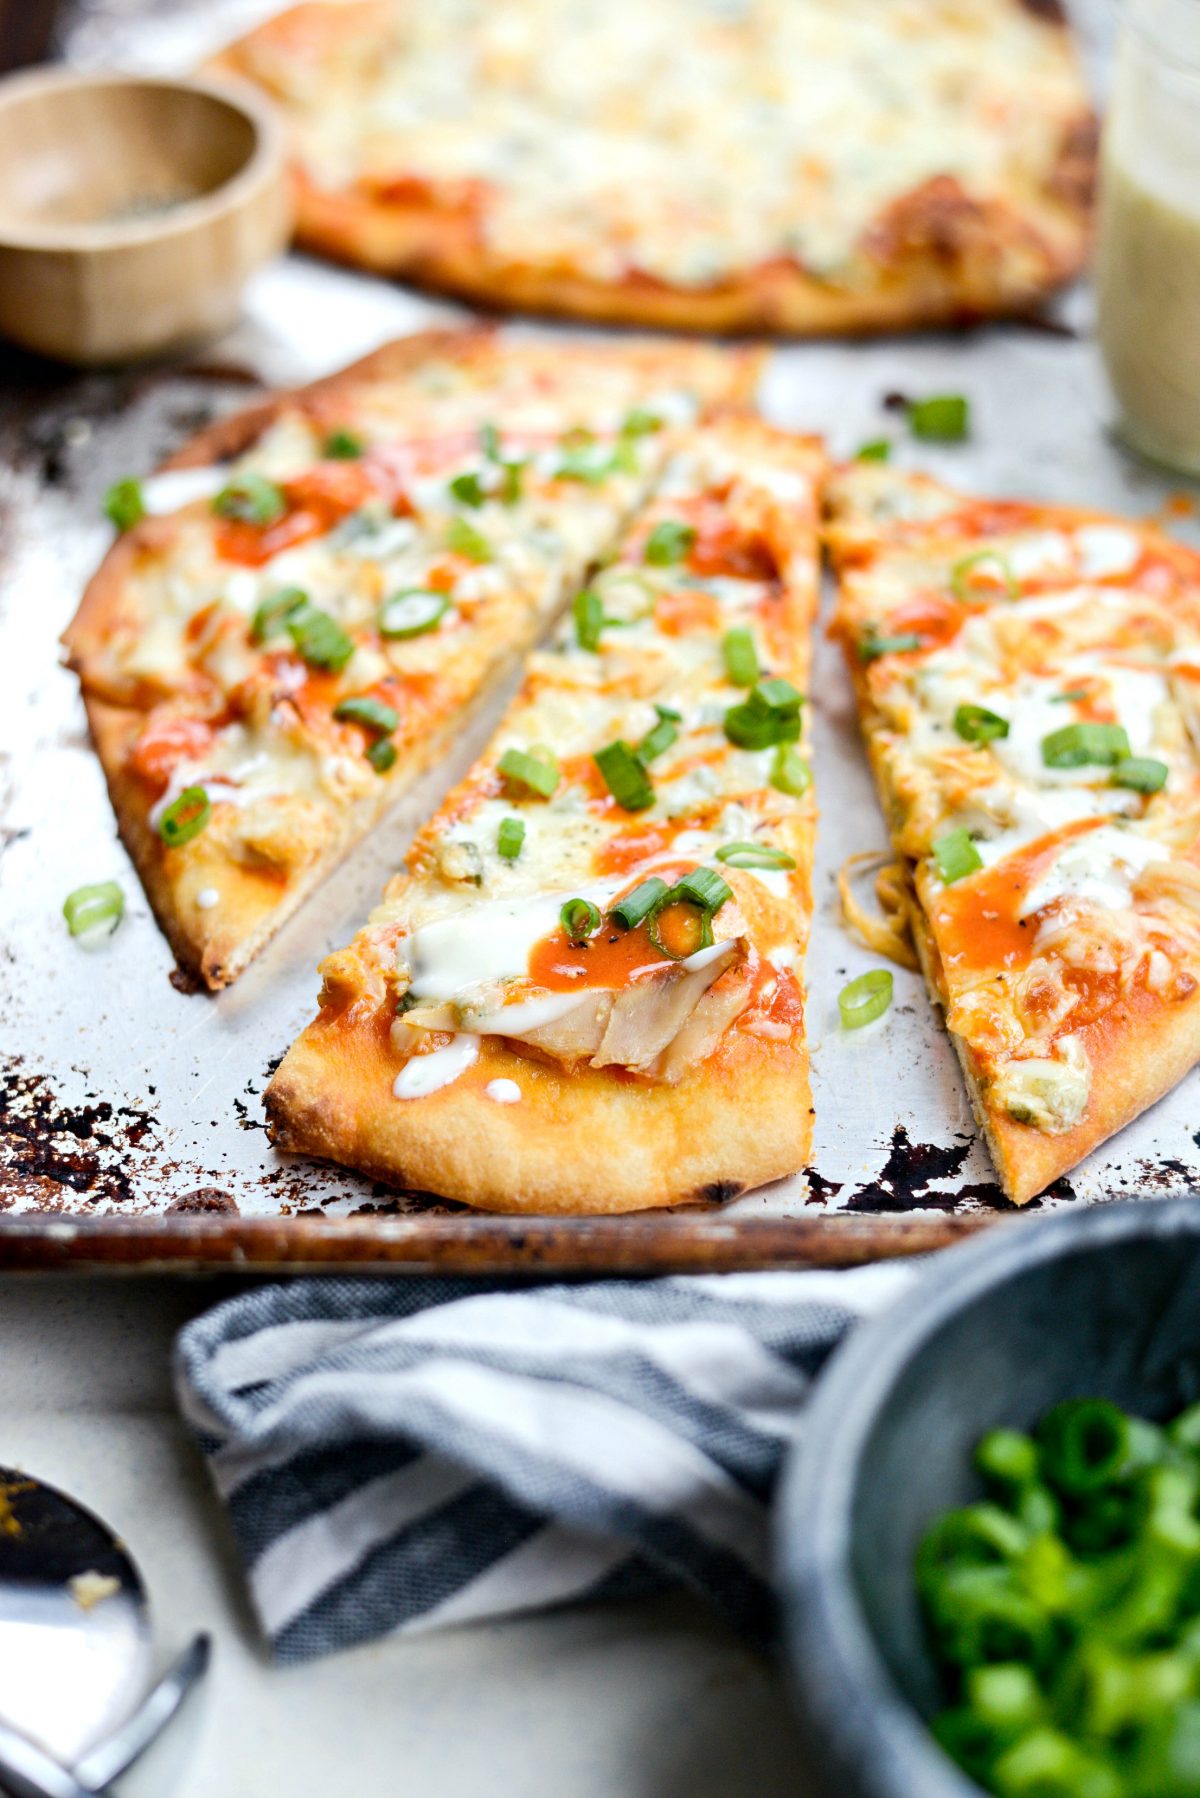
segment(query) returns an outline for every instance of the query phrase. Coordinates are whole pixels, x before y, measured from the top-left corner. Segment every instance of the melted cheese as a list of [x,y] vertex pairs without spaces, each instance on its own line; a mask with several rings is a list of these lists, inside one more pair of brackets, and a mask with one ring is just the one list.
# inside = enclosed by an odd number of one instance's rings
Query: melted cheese
[[1156,860],[1169,859],[1169,851],[1160,843],[1126,829],[1104,825],[1067,840],[1048,871],[1023,898],[1019,914],[1026,917],[1060,900],[1073,899],[1114,911],[1128,909],[1132,899],[1131,885],[1136,874]]
[[410,1100],[425,1097],[453,1083],[477,1061],[479,1053],[479,1038],[473,1035],[457,1034],[447,1045],[410,1057],[395,1077],[392,1090],[397,1099]]

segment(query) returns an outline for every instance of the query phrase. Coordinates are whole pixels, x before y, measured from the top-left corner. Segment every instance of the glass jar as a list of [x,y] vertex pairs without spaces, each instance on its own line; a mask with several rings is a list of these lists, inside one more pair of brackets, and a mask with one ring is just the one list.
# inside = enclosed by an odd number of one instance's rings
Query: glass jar
[[1200,476],[1200,0],[1126,0],[1121,9],[1111,101],[1103,135],[1096,276],[1098,293],[1100,345],[1119,408],[1118,436],[1137,453],[1180,471]]

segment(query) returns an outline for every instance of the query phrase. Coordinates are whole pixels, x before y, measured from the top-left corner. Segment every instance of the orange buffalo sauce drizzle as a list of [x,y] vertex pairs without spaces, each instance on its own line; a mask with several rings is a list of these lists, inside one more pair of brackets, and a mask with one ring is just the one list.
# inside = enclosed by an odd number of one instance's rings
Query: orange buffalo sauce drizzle
[[[265,527],[243,519],[219,519],[215,535],[216,552],[226,560],[249,566],[260,566],[287,548],[325,533],[372,498],[379,497],[378,486],[369,469],[358,461],[320,463],[280,485],[289,507],[283,516]],[[392,496],[397,513],[409,510],[403,496]]]
[[[571,942],[561,925],[534,945],[529,962],[529,977],[533,983],[548,990],[565,992],[595,988],[618,990],[630,985],[638,970],[675,964],[650,941],[647,920],[628,930],[605,914],[601,929],[585,943]],[[652,873],[669,886],[696,865],[692,861],[656,865]],[[670,907],[659,919],[659,934],[671,941]],[[696,916],[695,907],[682,905],[677,909],[688,916],[680,922],[692,923]],[[614,904],[641,883],[641,879],[631,882],[613,899]],[[676,946],[686,953],[689,945],[680,941]]]
[[1081,819],[1035,841],[1020,851],[950,887],[930,906],[929,913],[940,955],[952,979],[961,974],[1016,968],[1029,960],[1037,928],[1035,916],[1022,920],[1018,915],[1022,900],[1045,869],[1051,864],[1066,841],[1098,827],[1102,819]]

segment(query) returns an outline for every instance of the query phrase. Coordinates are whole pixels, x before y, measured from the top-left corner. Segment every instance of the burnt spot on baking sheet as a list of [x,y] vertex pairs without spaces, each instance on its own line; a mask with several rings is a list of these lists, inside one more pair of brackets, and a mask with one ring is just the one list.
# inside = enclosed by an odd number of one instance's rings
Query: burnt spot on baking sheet
[[1068,22],[1067,12],[1061,0],[1018,0],[1020,4],[1033,16],[1052,24],[1065,26]]
[[250,1108],[239,1098],[235,1096],[232,1101],[239,1128],[245,1131],[258,1131],[266,1133],[268,1127],[261,1117],[252,1114]]
[[83,1103],[68,1103],[56,1092],[49,1079],[12,1062],[0,1076],[0,1209],[22,1198],[55,1210],[70,1202],[69,1194],[78,1194],[90,1205],[101,1203],[126,1204],[134,1198],[130,1161],[154,1146],[158,1125],[152,1112],[88,1096]]
[[[966,1194],[962,1187],[947,1191],[935,1189],[933,1182],[951,1180],[961,1172],[976,1143],[972,1135],[958,1136],[953,1144],[913,1143],[905,1126],[898,1123],[892,1135],[888,1157],[876,1178],[853,1195],[845,1208],[851,1213],[885,1213],[932,1207],[946,1212],[957,1208]],[[971,1196],[994,1208],[1008,1208],[999,1188],[987,1181],[969,1189]]]
[[822,1175],[813,1167],[803,1169],[810,1193],[805,1203],[812,1205],[828,1205],[837,1199],[843,1189],[844,1182],[831,1180]]
[[1200,1182],[1200,1174],[1178,1158],[1165,1156],[1156,1159],[1142,1158],[1136,1163],[1137,1171],[1135,1190],[1142,1194],[1160,1193],[1172,1194],[1195,1189]]

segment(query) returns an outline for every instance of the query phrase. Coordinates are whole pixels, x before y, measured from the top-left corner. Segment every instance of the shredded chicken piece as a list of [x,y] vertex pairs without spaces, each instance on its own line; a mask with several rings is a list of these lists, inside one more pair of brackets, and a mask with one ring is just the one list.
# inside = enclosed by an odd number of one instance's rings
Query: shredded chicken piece
[[[919,963],[912,942],[911,917],[912,897],[907,875],[901,863],[890,858],[887,852],[866,851],[848,857],[839,871],[837,881],[843,922],[868,948],[904,968],[915,970]],[[854,890],[854,879],[870,865],[876,866],[875,893],[883,915],[873,915],[859,901]]]

